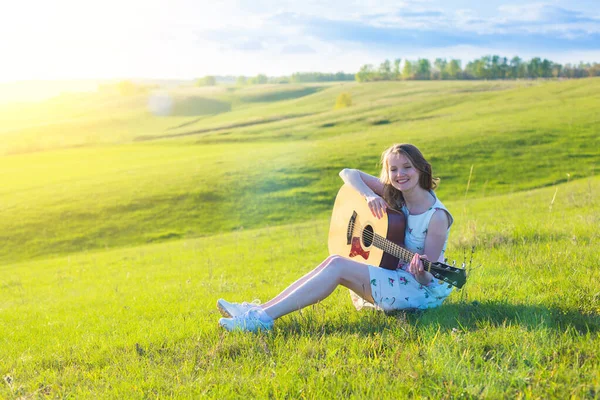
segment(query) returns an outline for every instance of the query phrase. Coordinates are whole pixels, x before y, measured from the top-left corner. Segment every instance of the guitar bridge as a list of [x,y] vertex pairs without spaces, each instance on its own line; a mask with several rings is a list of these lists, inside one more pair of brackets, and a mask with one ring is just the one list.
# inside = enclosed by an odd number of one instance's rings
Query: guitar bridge
[[354,211],[352,217],[350,218],[347,230],[347,245],[350,245],[352,241],[352,237],[355,224],[355,221],[357,217],[357,215],[356,211]]

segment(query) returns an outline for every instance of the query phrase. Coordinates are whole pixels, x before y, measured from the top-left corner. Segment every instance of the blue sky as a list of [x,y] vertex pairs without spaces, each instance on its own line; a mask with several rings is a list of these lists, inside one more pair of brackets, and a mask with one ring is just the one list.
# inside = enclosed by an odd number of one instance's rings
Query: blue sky
[[386,59],[457,58],[466,62],[488,54],[510,57],[517,55],[525,59],[537,56],[559,62],[600,61],[600,4],[599,0],[486,1],[446,0],[378,1],[252,0],[170,0],[107,0],[101,1],[61,0],[23,0],[5,5],[0,16],[0,54],[4,55],[0,68],[0,81],[35,79],[102,78],[168,78],[189,79],[209,74],[254,75],[260,73],[271,75],[287,75],[298,71],[355,72],[365,63],[377,65]]

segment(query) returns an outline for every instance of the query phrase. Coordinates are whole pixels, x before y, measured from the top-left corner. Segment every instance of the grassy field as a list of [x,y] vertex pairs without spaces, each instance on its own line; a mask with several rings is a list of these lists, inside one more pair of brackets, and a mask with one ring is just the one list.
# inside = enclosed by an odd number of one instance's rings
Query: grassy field
[[[0,170],[4,175],[0,198],[0,350],[0,398],[277,397],[310,398],[333,397],[598,398],[600,394],[600,311],[599,270],[600,180],[594,172],[600,158],[600,79],[556,82],[415,82],[248,87],[171,88],[171,116],[150,113],[149,99],[167,92],[122,96],[112,91],[62,95],[42,102],[0,105]],[[355,167],[377,175],[379,153],[393,142],[412,142],[421,148],[442,180],[438,193],[456,217],[447,252],[460,261],[476,246],[467,286],[451,295],[444,307],[422,313],[391,315],[353,311],[347,291],[340,289],[322,303],[281,319],[271,334],[226,334],[218,328],[215,301],[219,296],[235,301],[269,298],[325,258],[328,217],[340,180],[336,174],[342,167]],[[352,93],[353,106],[334,111],[335,98],[341,92]]]

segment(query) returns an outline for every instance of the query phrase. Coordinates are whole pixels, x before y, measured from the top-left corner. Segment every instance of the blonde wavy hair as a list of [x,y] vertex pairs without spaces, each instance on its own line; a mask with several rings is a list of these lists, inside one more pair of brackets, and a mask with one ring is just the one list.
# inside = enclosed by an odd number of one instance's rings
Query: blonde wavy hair
[[404,155],[419,172],[419,186],[426,190],[431,191],[436,189],[439,182],[439,178],[434,178],[432,174],[432,168],[430,163],[425,159],[423,155],[417,147],[411,144],[394,144],[383,152],[381,156],[381,162],[382,168],[380,177],[380,181],[384,184],[383,199],[387,202],[389,206],[395,209],[400,210],[405,203],[402,193],[391,185],[391,181],[389,173],[389,162],[388,160],[390,155]]

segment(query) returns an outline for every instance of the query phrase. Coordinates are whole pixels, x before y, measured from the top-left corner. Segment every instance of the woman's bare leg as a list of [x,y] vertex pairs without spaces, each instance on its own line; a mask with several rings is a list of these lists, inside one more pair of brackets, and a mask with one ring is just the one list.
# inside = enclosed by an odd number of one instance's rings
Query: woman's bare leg
[[321,271],[325,267],[334,259],[334,256],[329,256],[320,264],[312,270],[302,277],[297,280],[289,286],[282,292],[272,299],[267,302],[260,305],[260,307],[264,309],[271,306],[275,304],[281,300],[286,297],[297,288],[317,273]]
[[[301,283],[296,282],[279,295],[279,301],[275,302],[268,306],[262,308],[271,318],[275,319],[294,311],[300,309],[324,299],[330,295],[338,285],[342,285],[352,290],[363,297],[366,301],[373,301],[371,292],[368,266],[360,263],[337,256],[331,256],[329,262],[323,264],[315,269],[314,273]],[[286,291],[288,295],[282,296]],[[295,285],[294,289],[290,288]]]

